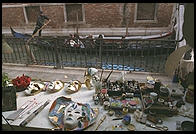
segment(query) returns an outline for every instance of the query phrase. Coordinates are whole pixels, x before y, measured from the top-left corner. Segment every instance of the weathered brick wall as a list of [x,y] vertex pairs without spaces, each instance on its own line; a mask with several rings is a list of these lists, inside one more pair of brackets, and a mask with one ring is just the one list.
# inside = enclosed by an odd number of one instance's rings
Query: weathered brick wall
[[17,7],[13,8],[2,8],[2,26],[5,27],[14,26],[21,27],[25,25],[25,20],[23,10],[21,7]]
[[[86,22],[87,24],[91,24],[91,27],[124,27],[122,26],[123,10],[123,3],[110,3],[108,4],[85,4],[85,8]],[[170,24],[172,12],[173,12],[173,3],[159,3],[159,5],[157,11],[157,23],[134,23],[134,20],[136,3],[128,3],[129,19],[129,27],[166,27]]]
[[173,11],[173,3],[159,3],[157,11],[157,23],[143,23],[145,22],[139,23],[134,23],[134,19],[135,13],[136,3],[132,4],[134,3],[129,3],[128,6],[128,10],[130,11],[129,18],[130,16],[129,27],[147,27],[145,28],[150,27],[165,27],[169,26],[171,20],[171,16]]
[[[111,28],[126,27],[122,25],[123,17],[123,4],[125,3],[84,3],[85,16],[86,24],[88,25],[80,25],[80,27],[97,28]],[[134,20],[136,3],[128,3],[129,18],[129,27],[147,27],[145,28],[152,27],[168,27],[170,23],[173,9],[173,3],[159,3],[158,9],[157,12],[157,23],[134,23]],[[12,8],[2,8],[2,27],[7,27],[12,26],[19,27],[23,27],[26,25],[22,7],[14,7]],[[63,5],[53,6],[55,5],[47,6],[43,5],[42,9],[47,16],[53,20],[49,23],[48,27],[55,28],[59,29],[60,28],[70,27],[70,25],[66,25],[64,21],[64,9]],[[26,26],[33,27],[34,27],[31,23]],[[10,3],[5,3],[2,5],[8,4]],[[12,6],[15,3],[11,3]],[[24,4],[28,4],[30,3],[26,3]]]
[[174,4],[172,3],[167,4],[169,3],[160,3],[158,9],[157,16],[159,17],[157,17],[159,24],[159,26],[163,26],[164,27],[168,26],[168,25],[171,21],[172,11],[173,13],[173,8]]
[[65,23],[64,22],[64,10],[63,5],[61,6],[42,6],[42,9],[45,15],[49,17],[51,20],[51,21],[48,25],[48,27],[55,28],[60,28],[64,27]]
[[107,4],[103,3],[98,3],[100,4],[85,4],[85,11],[86,23],[91,25],[91,27],[121,27],[121,21],[122,21],[120,13],[120,6],[123,4],[119,3],[114,4],[112,3]]

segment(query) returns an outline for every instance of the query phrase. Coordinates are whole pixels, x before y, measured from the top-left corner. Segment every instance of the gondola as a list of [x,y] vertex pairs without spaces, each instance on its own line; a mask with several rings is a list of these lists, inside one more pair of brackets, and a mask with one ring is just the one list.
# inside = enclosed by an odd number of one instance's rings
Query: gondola
[[13,29],[10,25],[11,34],[12,32],[13,37],[27,40],[32,37],[31,35],[27,34],[22,34],[13,30]]
[[[48,41],[44,40],[44,38],[40,39],[41,38],[35,38],[29,43],[31,44],[44,49],[47,47],[48,48],[58,47],[57,48],[62,50],[66,50],[67,53],[84,53],[88,55],[88,53],[97,55],[100,51],[101,50],[102,55],[114,55],[118,54],[126,56],[127,55],[137,56],[146,55],[155,55],[159,54],[170,53],[175,50],[175,46],[171,46],[168,44],[162,45],[164,44],[153,44],[133,43],[129,42],[122,44],[122,47],[118,47],[120,46],[121,37],[117,38],[118,37],[104,37],[103,35],[103,43],[100,50],[100,43],[94,37],[95,42],[94,47],[91,47],[88,42],[88,40],[84,40],[87,38],[81,38],[81,42],[82,42],[84,46],[82,47],[78,47],[78,45],[70,45],[71,43],[68,45],[63,42],[61,38],[60,40],[59,38],[58,45],[55,45],[55,41],[54,40]],[[142,36],[126,37],[125,39],[152,39],[156,39],[160,38],[162,39],[172,34],[170,33],[172,32],[161,35],[163,36],[158,35],[146,36]],[[26,40],[30,39],[32,36],[28,34],[24,34],[14,31],[12,27],[10,27],[12,35],[17,38],[20,38]],[[112,39],[116,39],[115,43]]]
[[[47,41],[43,40],[42,40],[38,38],[33,38],[29,44],[32,45],[39,47],[43,47],[41,48],[47,47],[51,47],[52,45],[53,44]],[[24,39],[24,41],[28,41],[31,37],[32,39],[32,35],[28,34],[24,34],[17,32],[10,26],[11,34],[12,32],[13,37],[20,39]]]

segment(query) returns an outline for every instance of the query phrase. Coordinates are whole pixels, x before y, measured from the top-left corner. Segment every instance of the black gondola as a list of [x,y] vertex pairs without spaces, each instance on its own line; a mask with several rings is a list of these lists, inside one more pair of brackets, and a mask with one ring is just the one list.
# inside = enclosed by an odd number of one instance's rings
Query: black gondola
[[31,35],[27,34],[22,34],[13,30],[13,29],[10,25],[10,29],[13,36],[17,38],[21,38],[27,40],[32,37]]
[[24,39],[24,41],[28,41],[31,37],[32,39],[30,43],[32,45],[38,46],[39,48],[39,46],[44,47],[51,47],[52,45],[53,44],[49,42],[38,38],[32,38],[32,35],[28,34],[24,34],[14,31],[14,30],[10,25],[11,34],[12,32],[13,37],[21,39]]
[[[68,38],[67,37],[62,38],[59,38],[58,40],[58,44],[55,46],[59,49],[63,50],[67,49],[68,51],[65,52],[72,53],[84,53],[89,54],[87,53],[96,54],[100,52],[100,46],[101,48],[101,54],[104,55],[114,55],[118,54],[126,56],[132,55],[133,56],[157,55],[166,53],[170,53],[175,50],[175,44],[173,45],[168,42],[168,44],[154,44],[141,42],[135,43],[131,41],[120,42],[122,41],[120,40],[118,40],[114,42],[112,39],[107,39],[107,40],[103,38],[102,44],[100,44],[100,41],[95,38],[94,41],[95,39],[94,47],[91,46],[93,45],[89,45],[89,40],[85,38],[84,38],[80,40],[83,44],[82,48],[80,44],[76,45],[71,45],[71,43],[69,43],[65,44],[65,41],[62,41]],[[43,39],[45,38],[41,38],[37,37],[39,38],[33,38],[33,40],[29,43],[31,44],[44,49],[46,47],[54,47],[56,43],[56,41],[54,40],[49,40],[51,41],[45,40]],[[10,27],[12,35],[17,38],[20,38],[26,40],[30,39],[32,36],[28,34],[24,34],[14,31],[12,27]],[[160,37],[163,38],[165,37]]]

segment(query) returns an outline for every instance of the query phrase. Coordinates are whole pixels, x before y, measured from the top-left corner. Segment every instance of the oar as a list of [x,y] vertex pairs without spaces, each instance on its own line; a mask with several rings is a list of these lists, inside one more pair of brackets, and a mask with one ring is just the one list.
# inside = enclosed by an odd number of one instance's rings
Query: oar
[[32,51],[30,51],[30,48],[28,44],[33,37],[34,39],[35,34],[37,33],[45,27],[51,20],[47,21],[40,29],[39,28],[37,32],[33,34],[31,38],[27,40],[26,44],[25,42],[25,47],[28,54],[32,59],[35,64],[36,62],[35,57]]
[[49,20],[39,29],[38,30],[38,31],[32,35],[32,36],[27,42],[27,43],[33,38],[34,38],[35,35],[47,25],[48,25],[51,20]]

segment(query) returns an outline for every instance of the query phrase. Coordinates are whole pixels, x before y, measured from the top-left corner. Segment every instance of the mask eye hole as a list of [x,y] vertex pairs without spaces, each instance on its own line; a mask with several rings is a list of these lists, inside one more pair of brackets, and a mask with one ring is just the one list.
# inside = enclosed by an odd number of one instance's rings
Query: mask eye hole
[[34,86],[38,88],[39,90],[40,88],[38,84],[34,84]]
[[69,112],[71,112],[71,110],[66,111]]
[[81,120],[85,117],[79,116],[81,117],[77,118],[77,120]]
[[85,116],[85,114],[86,113],[82,112],[82,116]]
[[79,113],[81,112],[77,111],[74,113],[81,114]]

